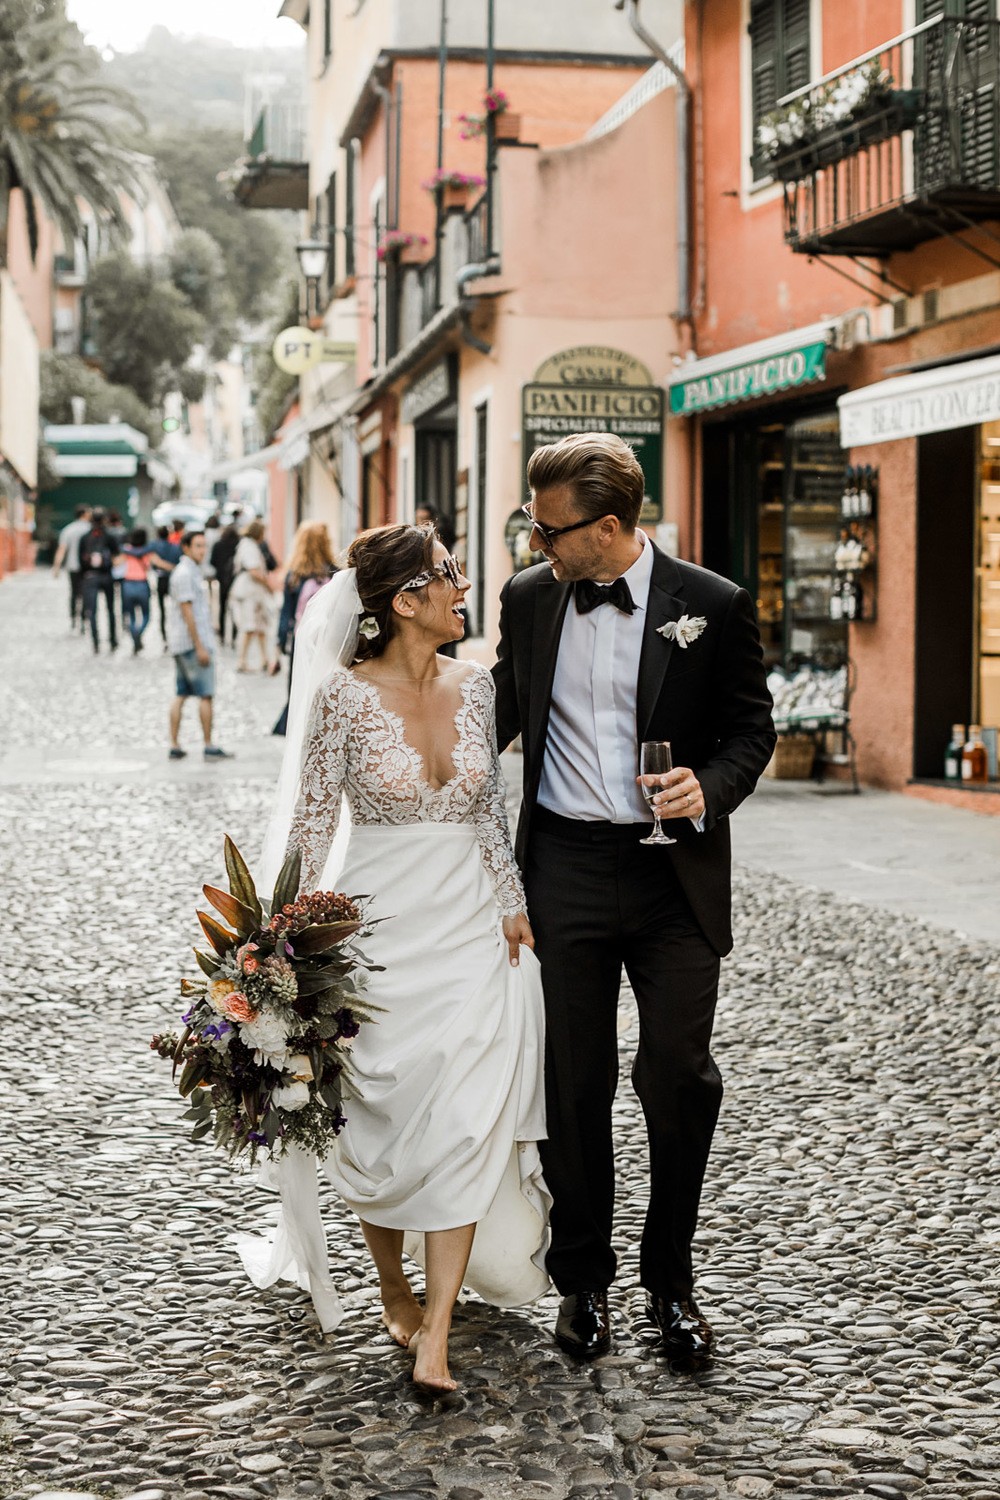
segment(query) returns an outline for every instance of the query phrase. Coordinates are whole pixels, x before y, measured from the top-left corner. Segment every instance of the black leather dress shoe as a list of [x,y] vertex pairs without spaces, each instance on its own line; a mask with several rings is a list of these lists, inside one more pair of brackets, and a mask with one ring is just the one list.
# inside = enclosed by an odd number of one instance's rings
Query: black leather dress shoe
[[661,1331],[664,1350],[671,1357],[701,1363],[710,1358],[714,1332],[700,1313],[693,1299],[671,1300],[648,1293],[646,1305],[647,1316]]
[[563,1298],[554,1331],[556,1341],[567,1352],[583,1360],[594,1359],[608,1352],[611,1345],[610,1324],[606,1291],[574,1293]]

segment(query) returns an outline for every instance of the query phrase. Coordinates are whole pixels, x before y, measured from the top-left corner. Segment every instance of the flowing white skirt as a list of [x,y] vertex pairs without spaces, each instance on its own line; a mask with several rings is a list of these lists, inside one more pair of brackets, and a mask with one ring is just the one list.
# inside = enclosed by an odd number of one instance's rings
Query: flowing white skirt
[[[520,967],[511,967],[474,829],[468,824],[420,823],[405,826],[354,826],[338,888],[352,895],[368,895],[367,914],[384,919],[364,945],[368,957],[385,970],[372,975],[368,995],[386,1013],[363,1027],[353,1046],[352,1069],[358,1096],[345,1101],[347,1124],[321,1167],[347,1205],[369,1223],[406,1231],[406,1253],[422,1258],[422,1232],[478,1224],[465,1284],[495,1306],[519,1306],[534,1300],[549,1288],[544,1266],[550,1201],[541,1173],[538,1143],[544,1137],[543,1006],[539,966],[530,950],[522,949]],[[289,1275],[312,1292],[324,1330],[336,1326],[341,1310],[326,1264],[313,1163],[295,1152],[268,1170],[282,1195],[283,1216],[273,1246],[240,1239],[241,1255],[254,1282],[262,1286]]]

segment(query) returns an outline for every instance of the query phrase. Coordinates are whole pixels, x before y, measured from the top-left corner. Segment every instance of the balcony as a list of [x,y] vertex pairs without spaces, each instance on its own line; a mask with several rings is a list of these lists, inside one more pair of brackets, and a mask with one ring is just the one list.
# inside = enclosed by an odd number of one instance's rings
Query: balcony
[[232,174],[234,197],[246,208],[306,210],[309,206],[308,171],[305,143],[305,107],[297,101],[280,101],[265,104],[259,113],[243,159],[238,163]]
[[487,197],[485,193],[467,212],[452,212],[445,216],[436,253],[422,264],[386,264],[387,294],[395,305],[389,320],[389,358],[393,357],[414,342],[436,315],[444,309],[458,304],[457,275],[464,265],[484,263],[488,258],[487,243]]
[[794,251],[811,255],[884,257],[1000,217],[1000,21],[935,17],[784,99],[759,130],[756,165],[784,184],[784,238]]

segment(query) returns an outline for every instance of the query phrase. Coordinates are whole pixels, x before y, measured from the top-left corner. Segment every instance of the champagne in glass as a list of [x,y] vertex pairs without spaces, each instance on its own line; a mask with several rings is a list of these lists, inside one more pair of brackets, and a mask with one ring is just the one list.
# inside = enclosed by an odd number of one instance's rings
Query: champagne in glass
[[642,778],[641,787],[643,795],[653,814],[655,822],[655,829],[652,835],[639,841],[645,845],[658,845],[663,846],[675,844],[677,840],[667,836],[662,832],[660,815],[653,803],[653,797],[661,791],[663,787],[657,782],[647,785],[646,776],[658,776],[670,771],[672,767],[671,744],[665,741],[651,741],[642,743],[640,770]]

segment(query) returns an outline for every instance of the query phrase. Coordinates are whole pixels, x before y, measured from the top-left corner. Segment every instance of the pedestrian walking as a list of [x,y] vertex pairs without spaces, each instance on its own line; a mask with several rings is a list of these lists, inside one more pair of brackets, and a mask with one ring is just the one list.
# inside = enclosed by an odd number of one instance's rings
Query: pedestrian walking
[[80,563],[80,542],[90,529],[91,519],[91,509],[83,504],[76,507],[74,520],[63,527],[59,534],[57,548],[53,563],[53,577],[57,577],[65,564],[70,586],[70,611],[71,631],[79,627],[81,634],[85,628],[82,588],[82,571]]
[[150,542],[150,548],[165,566],[157,569],[156,582],[160,629],[164,650],[168,649],[167,644],[167,604],[170,573],[181,559],[181,547],[169,541],[169,532],[167,526],[162,526],[157,529],[156,537]]
[[[218,634],[221,641],[225,644],[228,602],[233,580],[234,558],[240,539],[239,529],[234,522],[230,522],[221,532],[210,553],[210,560],[218,585]],[[235,626],[232,637],[235,643]]]
[[100,643],[98,624],[98,599],[104,597],[108,618],[109,648],[112,653],[117,650],[117,625],[114,594],[113,566],[117,552],[107,531],[104,511],[98,508],[93,511],[90,524],[80,543],[80,560],[82,575],[82,594],[84,617],[89,625],[95,654],[99,653]]
[[121,593],[123,626],[128,629],[133,641],[133,656],[138,654],[143,650],[142,638],[149,623],[151,596],[149,579],[151,571],[162,573],[165,584],[169,585],[169,576],[174,565],[161,560],[149,540],[147,531],[140,527],[129,533],[128,541],[123,545],[121,555],[123,571],[120,587]]
[[170,759],[179,760],[187,755],[179,743],[183,709],[188,698],[197,697],[204,744],[203,756],[211,761],[230,757],[229,753],[214,744],[212,736],[215,687],[214,636],[208,587],[201,570],[206,550],[204,532],[185,533],[181,543],[182,557],[169,576],[168,645],[174,657],[176,674],[176,694],[170,710]]
[[[310,599],[332,577],[336,570],[328,528],[321,522],[304,522],[299,527],[293,540],[292,551],[284,582],[282,605],[278,628],[278,647],[288,658],[288,684],[289,696],[294,660],[294,644],[297,625]],[[288,699],[272,731],[276,735],[285,735],[288,712]]]
[[239,660],[237,670],[244,673],[249,670],[249,654],[253,641],[258,645],[263,671],[273,674],[280,669],[277,659],[274,637],[274,597],[261,544],[264,538],[264,524],[258,519],[251,522],[238,544],[234,558],[234,579],[231,591],[231,600],[238,637]]

